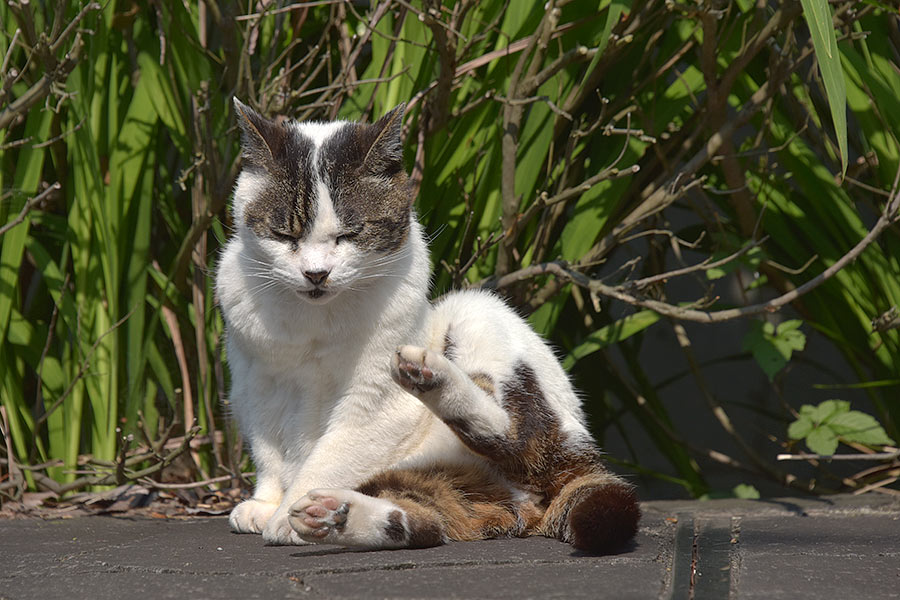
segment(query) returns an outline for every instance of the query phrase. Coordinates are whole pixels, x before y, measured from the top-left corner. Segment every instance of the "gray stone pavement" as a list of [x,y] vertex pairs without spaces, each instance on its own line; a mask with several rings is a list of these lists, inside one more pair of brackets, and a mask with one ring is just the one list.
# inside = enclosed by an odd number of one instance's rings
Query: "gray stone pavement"
[[225,598],[498,598],[723,599],[727,598],[856,599],[900,598],[900,501],[883,496],[819,499],[659,501],[645,503],[641,528],[633,546],[617,556],[588,557],[555,540],[536,538],[460,543],[424,550],[362,552],[324,546],[266,547],[259,536],[231,534],[225,517],[156,519],[95,516],[53,520],[0,520],[0,599]]

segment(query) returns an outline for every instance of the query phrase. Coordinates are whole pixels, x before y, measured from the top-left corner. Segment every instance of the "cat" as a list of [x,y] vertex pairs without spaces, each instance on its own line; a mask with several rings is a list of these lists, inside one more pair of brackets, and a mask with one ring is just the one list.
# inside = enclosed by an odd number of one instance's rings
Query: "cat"
[[215,287],[226,323],[227,357],[232,375],[229,405],[248,441],[258,474],[253,497],[237,505],[229,517],[233,531],[261,534],[268,544],[324,543],[372,549],[434,546],[451,541],[540,534],[566,541],[583,550],[602,554],[622,547],[635,535],[641,513],[633,486],[607,470],[587,429],[578,397],[549,346],[499,298],[485,291],[452,291],[432,306],[429,300],[431,270],[426,240],[413,208],[413,190],[402,162],[402,104],[371,125],[341,121],[322,123],[267,119],[235,99],[234,105],[242,136],[242,167],[233,196],[234,235],[222,251]]

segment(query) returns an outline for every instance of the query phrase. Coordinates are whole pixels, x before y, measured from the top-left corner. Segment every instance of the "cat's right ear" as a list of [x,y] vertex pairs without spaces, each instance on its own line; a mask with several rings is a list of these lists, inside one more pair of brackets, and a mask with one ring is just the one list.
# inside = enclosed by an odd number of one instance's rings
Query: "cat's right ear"
[[401,103],[367,128],[372,139],[363,161],[363,168],[372,175],[393,174],[403,170],[402,122],[406,107],[406,103]]
[[242,132],[242,152],[245,162],[267,169],[271,167],[284,145],[287,137],[287,131],[282,125],[264,117],[234,97],[233,100],[238,124]]

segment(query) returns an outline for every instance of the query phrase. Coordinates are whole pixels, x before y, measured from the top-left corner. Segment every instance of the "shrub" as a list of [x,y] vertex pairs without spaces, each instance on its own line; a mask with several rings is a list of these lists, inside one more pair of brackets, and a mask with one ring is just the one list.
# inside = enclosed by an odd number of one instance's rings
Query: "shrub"
[[[899,439],[900,338],[889,310],[900,302],[900,240],[896,224],[900,77],[891,64],[900,44],[894,9],[877,2],[834,4],[833,15],[825,0],[754,2],[568,1],[259,2],[249,14],[232,2],[30,3],[13,1],[0,8],[3,43],[0,127],[3,131],[0,280],[0,358],[7,493],[28,487],[56,491],[162,477],[236,481],[247,467],[239,438],[222,417],[228,370],[223,366],[222,327],[209,276],[230,226],[226,206],[239,165],[230,98],[236,95],[262,112],[304,119],[371,118],[407,101],[406,134],[420,217],[432,237],[436,295],[462,285],[497,289],[559,346],[584,395],[598,438],[617,428],[627,440],[637,425],[671,464],[659,475],[700,496],[710,488],[697,457],[752,471],[781,483],[821,491],[868,485],[884,471],[826,486],[802,482],[752,445],[729,414],[743,409],[710,391],[689,339],[698,328],[740,317],[757,320],[746,343],[733,339],[732,353],[753,352],[773,380],[772,393],[778,395],[800,336],[816,335],[838,348],[892,439]],[[742,455],[736,458],[691,439],[670,417],[679,407],[639,354],[652,327],[678,339],[699,394]],[[787,401],[766,432],[790,450],[787,424],[803,415]],[[170,468],[177,453],[191,448],[188,474]],[[776,310],[788,305],[796,322],[782,323]],[[630,466],[647,473],[636,454]]]

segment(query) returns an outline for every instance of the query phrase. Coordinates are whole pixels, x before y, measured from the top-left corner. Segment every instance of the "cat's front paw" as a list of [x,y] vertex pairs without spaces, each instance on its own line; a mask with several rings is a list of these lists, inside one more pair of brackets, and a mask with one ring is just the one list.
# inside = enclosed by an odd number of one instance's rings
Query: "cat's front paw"
[[262,533],[268,521],[278,508],[277,504],[263,502],[255,499],[251,499],[240,503],[231,512],[229,518],[229,523],[233,531],[240,533]]
[[263,530],[263,538],[266,543],[270,545],[304,545],[308,543],[298,535],[289,522],[289,513],[285,510],[278,509],[271,517]]
[[393,376],[398,383],[411,392],[428,392],[440,386],[443,382],[443,364],[446,360],[443,356],[425,348],[412,346],[400,346],[393,356]]

